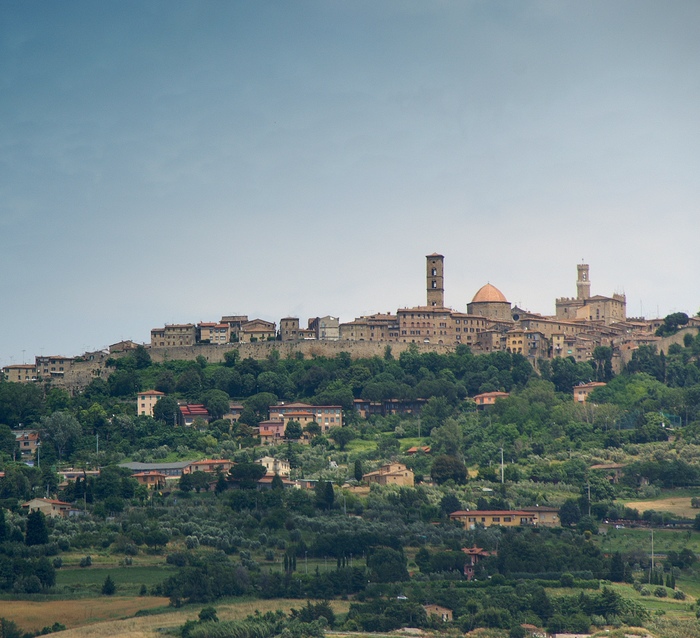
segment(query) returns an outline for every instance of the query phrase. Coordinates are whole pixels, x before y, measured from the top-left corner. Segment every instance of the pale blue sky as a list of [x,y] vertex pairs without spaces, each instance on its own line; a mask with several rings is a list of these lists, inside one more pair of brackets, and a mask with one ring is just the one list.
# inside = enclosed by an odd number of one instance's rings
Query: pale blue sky
[[168,323],[209,321],[238,312],[277,321],[283,316],[339,315],[344,322],[358,315],[425,303],[424,255],[437,251],[446,256],[446,303],[461,311],[483,283],[494,283],[509,300],[535,312],[554,313],[554,297],[575,294],[576,263],[590,263],[593,293],[626,292],[629,315],[698,311],[700,155],[700,4],[696,2],[593,1],[317,2],[44,1],[4,0],[0,5],[0,365],[32,360],[35,354],[75,355],[125,338],[147,342],[151,328]]

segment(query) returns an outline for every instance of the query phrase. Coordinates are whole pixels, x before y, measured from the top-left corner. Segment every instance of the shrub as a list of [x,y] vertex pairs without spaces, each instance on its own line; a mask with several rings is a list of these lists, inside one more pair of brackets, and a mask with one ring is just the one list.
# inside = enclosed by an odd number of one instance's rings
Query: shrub
[[680,590],[676,590],[673,594],[673,598],[677,600],[684,600],[687,598],[686,597],[685,593]]
[[89,555],[82,558],[81,559],[79,565],[83,568],[91,566],[92,562],[91,557]]
[[113,580],[109,574],[105,580],[102,587],[101,591],[103,595],[107,595],[109,596],[113,595],[116,591],[116,586]]
[[654,596],[661,598],[666,597],[668,595],[667,591],[665,587],[660,586],[655,588],[654,592]]
[[646,587],[642,586],[639,592],[641,596],[648,596],[651,594],[650,590]]

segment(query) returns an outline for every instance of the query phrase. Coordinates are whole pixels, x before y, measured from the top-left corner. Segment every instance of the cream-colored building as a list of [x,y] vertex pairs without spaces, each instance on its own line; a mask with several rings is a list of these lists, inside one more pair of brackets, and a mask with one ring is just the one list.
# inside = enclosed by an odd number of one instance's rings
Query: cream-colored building
[[162,392],[155,390],[147,390],[149,391],[140,392],[137,396],[137,414],[140,416],[148,416],[153,417],[153,409],[155,405],[165,394]]
[[255,462],[265,466],[267,475],[277,475],[285,478],[289,478],[291,471],[291,467],[289,461],[275,458],[270,456],[265,456]]
[[510,393],[497,391],[493,391],[479,394],[473,397],[478,409],[478,407],[483,407],[495,405],[496,401],[500,399],[508,398]]
[[465,511],[461,510],[450,514],[450,519],[464,524],[466,530],[474,529],[477,525],[481,525],[485,527],[496,526],[503,526],[510,527],[532,525],[537,525],[537,515],[524,510],[482,511],[478,510],[470,511]]
[[22,507],[27,509],[30,512],[38,511],[42,512],[45,516],[54,518],[61,517],[67,517],[72,508],[71,504],[57,500],[45,498],[34,498],[22,505]]
[[588,396],[596,389],[601,387],[605,387],[607,384],[603,382],[590,382],[588,383],[582,383],[578,385],[573,388],[573,394],[574,400],[578,403],[584,403],[588,400]]
[[375,471],[363,475],[362,480],[368,484],[376,484],[384,486],[389,485],[394,485],[414,487],[414,475],[413,471],[406,467],[404,464],[393,462],[382,466]]
[[14,364],[12,365],[6,366],[2,369],[6,380],[10,382],[19,383],[33,382],[37,380],[37,369],[35,365],[29,364]]
[[317,406],[299,402],[292,403],[280,404],[269,407],[269,418],[273,421],[283,421],[286,428],[287,423],[292,420],[298,421],[304,427],[312,422],[316,422],[321,428],[323,433],[334,427],[343,427],[342,406],[337,406],[321,405]]
[[197,326],[197,340],[201,343],[208,343],[216,345],[222,345],[230,342],[230,329],[229,325],[225,323],[205,322],[200,322]]

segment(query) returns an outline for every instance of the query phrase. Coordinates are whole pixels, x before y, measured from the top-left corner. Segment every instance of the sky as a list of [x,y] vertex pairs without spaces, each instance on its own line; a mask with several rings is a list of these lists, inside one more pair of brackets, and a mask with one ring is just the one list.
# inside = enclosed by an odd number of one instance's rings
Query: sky
[[73,356],[126,339],[148,343],[151,329],[169,323],[217,321],[224,315],[241,314],[278,322],[283,316],[339,316],[341,320],[426,303],[425,255],[437,252],[445,256],[445,303],[461,312],[484,283],[496,285],[511,302],[535,313],[554,314],[554,298],[576,295],[576,264],[589,263],[593,294],[626,293],[628,316],[653,317],[700,310],[700,126],[700,4],[694,0],[665,3],[641,0],[278,1],[148,0],[104,1],[2,0],[0,10],[0,365],[33,361],[36,354]]

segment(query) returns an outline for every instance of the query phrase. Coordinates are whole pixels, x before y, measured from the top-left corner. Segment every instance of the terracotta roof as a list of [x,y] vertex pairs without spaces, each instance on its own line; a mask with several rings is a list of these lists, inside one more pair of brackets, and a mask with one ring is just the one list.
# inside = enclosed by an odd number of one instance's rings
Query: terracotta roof
[[471,303],[480,303],[495,302],[508,303],[503,293],[494,286],[488,283],[478,290]]
[[[42,501],[43,502],[61,506],[70,506],[70,503],[64,502],[59,500],[43,498],[38,498],[36,499],[32,499],[32,501]],[[29,506],[31,501],[29,501],[25,503],[24,502],[23,507]]]
[[450,513],[450,517],[471,516],[504,516],[531,515],[531,512],[528,512],[520,510],[475,510],[471,511],[467,510],[461,510]]

